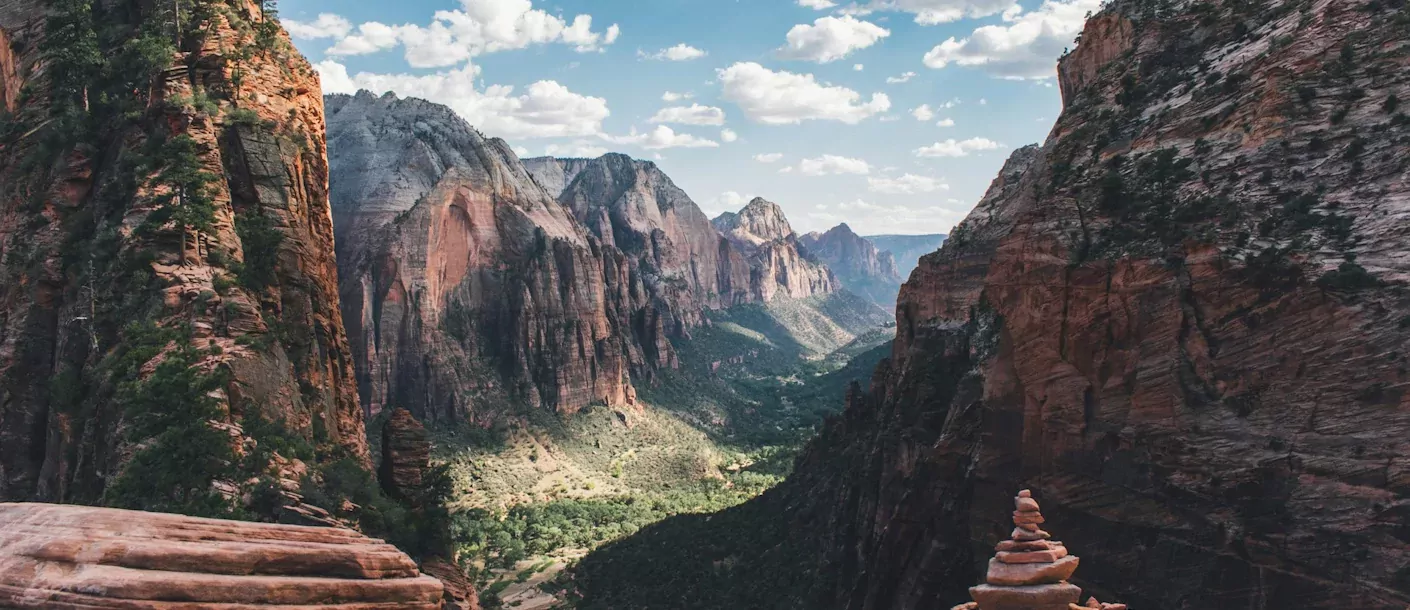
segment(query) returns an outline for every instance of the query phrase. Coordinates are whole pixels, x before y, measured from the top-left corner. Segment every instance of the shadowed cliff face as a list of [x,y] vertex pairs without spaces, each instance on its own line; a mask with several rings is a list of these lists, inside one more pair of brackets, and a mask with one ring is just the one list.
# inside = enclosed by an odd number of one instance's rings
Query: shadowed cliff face
[[810,233],[799,239],[809,253],[826,263],[848,290],[866,296],[881,306],[889,309],[895,302],[902,280],[898,272],[895,259],[892,253],[879,250],[876,244],[856,234],[845,222],[824,233]]
[[841,284],[830,268],[805,251],[779,205],[757,197],[738,213],[725,213],[713,220],[712,224],[750,262],[752,290],[757,300],[770,301],[776,298],[802,298],[841,290]]
[[[995,543],[1010,532],[1008,497],[1031,487],[1049,523],[1082,562],[1075,582],[1102,599],[1118,599],[1134,608],[1402,609],[1410,602],[1410,457],[1410,403],[1405,395],[1410,309],[1403,214],[1410,197],[1410,123],[1399,100],[1410,98],[1410,5],[1351,1],[1213,3],[1115,1],[1096,16],[1059,70],[1066,107],[1045,145],[1016,151],[985,197],[939,252],[924,258],[899,295],[894,356],[877,370],[869,392],[851,392],[845,414],[825,428],[780,489],[715,521],[766,523],[756,560],[739,559],[735,579],[776,567],[773,589],[791,592],[801,607],[934,609],[965,601]],[[609,584],[593,577],[628,573],[609,556],[584,563],[591,599],[618,603],[654,589],[641,583]],[[752,555],[719,545],[691,547],[702,563]],[[671,561],[645,534],[620,549]],[[695,526],[665,525],[652,536]]]
[[[223,379],[209,395],[221,418],[236,422],[254,412],[308,437],[325,434],[365,462],[367,451],[336,289],[332,223],[329,219],[323,112],[317,76],[276,25],[266,27],[256,5],[238,3],[198,4],[177,47],[168,35],[145,39],[142,27],[159,28],[163,18],[142,2],[105,2],[82,15],[69,5],[51,10],[35,0],[0,2],[0,87],[5,107],[0,163],[0,275],[0,498],[93,502],[133,454],[123,434],[131,424],[125,385],[152,374],[157,362],[127,362],[140,353],[149,358],[182,344],[201,349],[195,368]],[[102,25],[106,36],[85,55],[78,36]],[[47,16],[76,23],[53,40]],[[158,332],[164,329],[153,353],[138,345]],[[166,47],[139,57],[133,49],[156,49],[159,39]],[[50,60],[45,48],[67,52]]]
[[341,261],[345,316],[359,368],[360,391],[372,414],[391,406],[405,407],[427,420],[491,418],[498,412],[476,406],[516,398],[568,413],[595,402],[621,406],[634,402],[629,373],[674,363],[663,325],[640,278],[620,251],[584,230],[571,213],[534,181],[504,141],[486,139],[442,105],[365,94],[328,97],[331,139],[342,144],[332,162],[333,180],[343,194],[334,203],[335,219],[350,238]]

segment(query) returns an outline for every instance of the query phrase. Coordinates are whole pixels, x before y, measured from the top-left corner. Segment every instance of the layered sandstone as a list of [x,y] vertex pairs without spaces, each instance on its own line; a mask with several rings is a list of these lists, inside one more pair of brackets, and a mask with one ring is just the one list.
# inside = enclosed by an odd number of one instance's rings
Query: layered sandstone
[[[83,82],[74,99],[53,100],[49,89],[55,70],[43,50],[49,6],[36,0],[14,0],[0,4],[0,87],[9,116],[0,155],[0,182],[8,186],[0,200],[0,414],[0,498],[94,502],[133,451],[123,435],[125,415],[114,393],[127,379],[108,379],[112,361],[126,355],[144,326],[165,328],[203,351],[200,369],[220,373],[227,382],[213,394],[229,421],[255,413],[311,438],[318,432],[364,461],[368,451],[340,312],[329,207],[323,108],[318,77],[276,24],[264,24],[258,44],[253,28],[265,20],[256,3],[233,3],[203,14],[172,53],[168,69],[155,77],[114,63],[114,73],[135,83]],[[158,19],[151,4],[124,1],[99,3],[85,27],[103,27],[97,61],[112,61],[145,19]],[[199,207],[198,199],[208,199],[210,217],[180,224],[178,207]],[[71,111],[83,118],[58,118]]]
[[261,524],[119,510],[42,504],[0,504],[0,606],[19,608],[77,609],[124,608],[160,609],[234,607],[247,608],[440,609],[443,585],[433,577],[422,575],[409,557],[387,544],[344,529]]
[[856,234],[847,224],[843,223],[823,233],[809,233],[799,239],[808,252],[827,264],[845,288],[852,292],[868,297],[881,306],[888,309],[894,305],[902,281],[892,252],[880,250],[875,243]]
[[737,213],[726,213],[712,220],[714,227],[748,259],[751,272],[751,291],[756,300],[765,302],[780,298],[803,298],[835,292],[843,288],[835,274],[823,263],[808,253],[789,223],[781,207],[762,198],[756,198]]
[[381,460],[378,472],[379,481],[384,489],[391,497],[401,499],[416,499],[423,488],[423,478],[430,465],[430,455],[431,445],[426,429],[410,412],[404,409],[396,409],[387,420],[382,431]]
[[[351,238],[340,259],[344,314],[358,371],[360,393],[371,414],[389,405],[405,406],[425,421],[444,421],[496,416],[479,405],[518,400],[569,413],[593,403],[624,405],[635,402],[629,374],[672,362],[663,318],[652,306],[650,296],[624,255],[592,234],[532,178],[505,141],[485,138],[443,105],[362,92],[355,96],[329,96],[330,140],[342,143],[332,161],[333,183],[357,185],[335,192],[334,216]],[[405,156],[380,154],[383,150],[408,151]]]

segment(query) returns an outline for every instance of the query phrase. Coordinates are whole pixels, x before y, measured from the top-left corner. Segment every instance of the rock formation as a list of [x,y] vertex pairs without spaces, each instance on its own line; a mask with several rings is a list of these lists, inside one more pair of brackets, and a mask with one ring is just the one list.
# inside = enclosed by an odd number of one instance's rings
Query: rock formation
[[[634,401],[629,372],[671,362],[665,327],[644,286],[621,252],[591,235],[531,177],[504,141],[485,138],[447,108],[420,100],[363,94],[327,97],[331,141],[340,143],[331,161],[334,184],[355,183],[355,190],[335,190],[334,215],[353,240],[340,258],[344,314],[358,371],[359,391],[371,414],[390,404],[404,405],[424,420],[439,421],[493,417],[497,413],[476,406],[517,399],[569,413],[595,402],[624,406]],[[381,154],[383,150],[408,151],[402,156]]]
[[[819,607],[899,610],[949,607],[984,570],[993,545],[1011,532],[1007,490],[1032,488],[1083,560],[1073,584],[1144,610],[1191,608],[1403,610],[1410,602],[1406,525],[1410,510],[1410,394],[1406,394],[1410,308],[1404,210],[1410,195],[1406,156],[1410,4],[1367,0],[1214,3],[1113,0],[1094,16],[1078,47],[1059,64],[1065,108],[1043,146],[1016,151],[985,197],[939,252],[925,257],[899,295],[894,353],[800,457],[790,478],[765,497],[713,519],[744,515],[767,526],[765,550],[745,556],[726,548],[691,547],[704,561],[735,557],[734,577],[768,573],[767,582]],[[676,595],[708,595],[708,591],[675,587]]]
[[841,289],[841,284],[827,266],[810,255],[801,244],[779,205],[757,197],[737,213],[724,213],[711,222],[726,239],[747,257],[751,271],[751,292],[758,301],[771,301],[777,298],[802,298],[835,292]]
[[430,466],[430,442],[426,429],[410,412],[404,409],[396,409],[387,420],[382,431],[381,460],[377,476],[382,487],[391,497],[399,499],[416,499],[422,490],[424,474]]
[[266,608],[415,609],[440,609],[444,587],[435,578],[421,574],[412,560],[392,546],[345,529],[249,523],[87,507],[27,503],[0,505],[0,606],[9,608],[90,609]]
[[843,223],[824,233],[813,232],[801,237],[800,242],[808,252],[824,262],[834,273],[847,290],[871,299],[883,308],[889,309],[894,306],[902,280],[896,267],[896,262],[891,252],[882,251],[871,241],[856,234],[847,224]]
[[152,446],[130,435],[135,378],[153,373],[159,360],[138,362],[178,348],[199,349],[194,368],[217,376],[218,388],[191,394],[191,402],[213,401],[217,419],[235,421],[252,415],[278,422],[306,437],[325,436],[364,461],[368,451],[341,317],[328,202],[323,110],[318,77],[274,21],[267,21],[254,2],[232,2],[188,15],[179,47],[141,27],[170,20],[168,5],[122,0],[53,6],[38,0],[12,0],[0,5],[0,88],[4,101],[0,156],[0,363],[0,498],[95,502],[138,447]]
[[892,254],[898,274],[903,281],[908,278],[911,273],[916,267],[922,257],[938,250],[943,244],[947,237],[943,234],[931,234],[927,235],[871,235],[864,237],[871,242],[880,250]]
[[1000,541],[995,548],[996,553],[989,563],[985,583],[969,589],[974,602],[958,606],[953,610],[1066,610],[1077,602],[1081,592],[1079,588],[1067,582],[1080,563],[1076,556],[1070,555],[1063,543],[1053,540],[1041,527],[1045,520],[1030,490],[1022,490],[1014,500],[1013,523],[1015,527],[1008,540]]

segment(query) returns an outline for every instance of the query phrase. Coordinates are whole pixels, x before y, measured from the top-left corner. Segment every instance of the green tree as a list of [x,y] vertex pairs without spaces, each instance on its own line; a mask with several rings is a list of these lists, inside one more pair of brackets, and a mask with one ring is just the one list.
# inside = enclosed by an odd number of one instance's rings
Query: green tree
[[46,58],[53,102],[51,109],[52,117],[57,123],[57,132],[70,142],[83,136],[89,128],[90,100],[90,84],[96,80],[104,65],[104,60],[94,28],[92,0],[58,0],[53,4],[51,15],[45,25],[45,36],[40,48]]
[[186,254],[187,237],[194,232],[199,245],[203,234],[211,229],[215,215],[215,203],[209,187],[216,179],[215,175],[206,170],[199,155],[196,141],[188,135],[183,134],[158,142],[152,160],[157,169],[150,186],[158,190],[157,202],[165,208],[156,221],[173,220],[181,231],[183,265],[187,261]]

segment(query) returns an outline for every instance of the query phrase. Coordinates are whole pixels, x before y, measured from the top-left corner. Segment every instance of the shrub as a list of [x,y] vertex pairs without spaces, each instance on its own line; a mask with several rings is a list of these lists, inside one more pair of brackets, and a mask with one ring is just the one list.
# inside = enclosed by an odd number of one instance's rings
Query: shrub
[[1352,292],[1385,286],[1384,282],[1370,273],[1363,267],[1351,260],[1343,263],[1335,270],[1327,273],[1317,280],[1317,285],[1323,289],[1329,291]]

